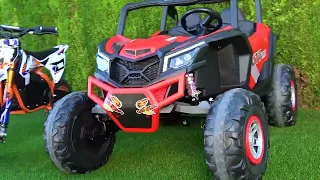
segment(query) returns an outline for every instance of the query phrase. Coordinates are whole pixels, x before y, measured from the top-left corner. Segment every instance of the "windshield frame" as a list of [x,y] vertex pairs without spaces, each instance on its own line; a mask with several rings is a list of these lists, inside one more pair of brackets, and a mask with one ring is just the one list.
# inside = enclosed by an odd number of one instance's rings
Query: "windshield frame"
[[[178,19],[177,14],[175,7],[176,6],[186,6],[200,4],[206,4],[219,3],[224,2],[231,1],[231,6],[233,6],[237,5],[237,0],[147,0],[145,1],[133,3],[128,3],[121,9],[120,16],[118,24],[117,35],[123,35],[125,29],[125,25],[128,14],[130,11],[137,10],[143,8],[161,6],[163,7],[161,23],[160,29],[161,31],[165,30],[166,22],[168,15],[169,14],[177,23]],[[235,14],[231,14],[237,16],[236,12]]]

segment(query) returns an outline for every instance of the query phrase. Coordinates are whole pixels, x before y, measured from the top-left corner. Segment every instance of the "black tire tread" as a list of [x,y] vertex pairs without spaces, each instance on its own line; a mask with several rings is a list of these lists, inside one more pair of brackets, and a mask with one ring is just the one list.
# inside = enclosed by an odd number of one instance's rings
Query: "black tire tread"
[[[237,89],[233,89],[221,95],[217,96],[215,100],[212,104],[212,107],[208,114],[207,121],[210,124],[206,124],[204,132],[204,140],[205,146],[206,162],[209,167],[209,169],[213,174],[215,180],[230,180],[234,179],[241,180],[261,179],[264,172],[258,176],[253,176],[249,171],[245,170],[245,162],[243,162],[241,157],[245,150],[243,146],[241,146],[243,139],[243,129],[245,118],[244,114],[248,111],[248,106],[253,105],[260,106],[263,110],[265,112],[264,104],[261,102],[260,97],[249,91],[238,88]],[[224,124],[216,124],[224,121],[216,121],[214,120],[223,118],[226,120]],[[235,158],[238,159],[237,164],[233,164]],[[233,102],[237,102],[237,104],[230,104],[232,98]],[[269,134],[268,129],[265,133]],[[218,145],[214,146],[215,141]],[[220,145],[224,143],[224,147]],[[240,173],[242,175],[238,177]]]
[[[62,77],[59,82],[55,85],[55,87],[64,86],[66,86],[70,93],[71,91],[72,93],[72,88],[66,80]],[[45,152],[49,154],[47,144],[46,133],[44,130],[43,137],[43,138],[45,146]],[[45,118],[44,129],[46,128],[47,120],[48,116],[50,112],[49,110],[49,112],[45,112]],[[51,105],[54,106],[54,104]]]
[[[112,153],[115,142],[115,136],[112,137],[110,147],[101,159],[98,160],[100,161],[95,163],[91,162],[90,168],[86,168],[78,167],[74,162],[69,152],[64,139],[65,134],[66,134],[70,119],[73,117],[71,113],[77,104],[84,102],[85,104],[89,99],[86,94],[86,92],[72,92],[64,97],[55,104],[55,108],[52,109],[48,116],[48,122],[46,126],[47,140],[48,144],[48,148],[50,156],[55,165],[62,171],[66,173],[86,173],[97,169],[107,163],[109,157]],[[47,138],[51,136],[53,138]]]
[[266,101],[266,108],[268,116],[269,124],[278,127],[286,127],[290,126],[295,125],[296,121],[295,115],[293,119],[292,119],[288,117],[292,114],[290,113],[291,105],[291,93],[290,78],[294,78],[292,79],[295,80],[292,67],[288,65],[284,64],[276,64],[274,67],[272,87],[273,90],[268,94]]

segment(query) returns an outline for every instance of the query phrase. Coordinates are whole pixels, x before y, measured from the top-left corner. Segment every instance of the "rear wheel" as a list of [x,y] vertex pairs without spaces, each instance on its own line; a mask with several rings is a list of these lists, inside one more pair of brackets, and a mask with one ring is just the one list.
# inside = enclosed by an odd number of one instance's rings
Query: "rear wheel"
[[55,85],[54,90],[54,94],[53,103],[54,103],[63,97],[71,92],[72,92],[72,88],[67,81],[63,78],[61,78],[61,80],[56,84]]
[[297,91],[295,78],[293,69],[291,66],[284,64],[276,64],[274,68],[272,86],[273,90],[268,94],[267,101],[266,105],[269,118],[270,125],[274,125],[278,127],[282,127],[291,126],[296,124],[297,114]]
[[246,90],[237,88],[226,92],[223,94],[217,97],[209,111],[204,129],[204,137],[206,160],[210,170],[216,179],[223,180],[227,180],[243,179],[254,180],[261,179],[266,169],[267,165],[269,150],[269,129],[263,103],[260,101],[260,97]]
[[67,95],[57,102],[48,116],[45,130],[48,150],[51,159],[59,169],[66,173],[85,173],[97,169],[106,163],[112,153],[115,142],[115,126],[112,121],[102,121],[101,119],[97,119],[91,112],[92,107],[95,105],[87,96],[85,92],[75,92]]

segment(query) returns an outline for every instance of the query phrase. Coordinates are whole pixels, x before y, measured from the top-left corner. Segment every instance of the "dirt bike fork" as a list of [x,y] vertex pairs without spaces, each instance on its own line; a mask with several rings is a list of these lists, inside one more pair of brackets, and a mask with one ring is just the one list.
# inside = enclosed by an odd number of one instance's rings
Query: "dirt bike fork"
[[11,105],[13,96],[12,82],[14,73],[14,63],[12,63],[9,68],[6,82],[2,96],[3,99],[1,104],[1,108],[0,127],[0,143],[4,143],[7,136],[7,130],[9,122],[9,118],[11,109]]

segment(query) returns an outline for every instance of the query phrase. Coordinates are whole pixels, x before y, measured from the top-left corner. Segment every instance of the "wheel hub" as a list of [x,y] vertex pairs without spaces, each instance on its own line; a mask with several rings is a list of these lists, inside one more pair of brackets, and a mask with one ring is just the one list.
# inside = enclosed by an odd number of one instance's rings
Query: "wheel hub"
[[250,149],[250,151],[254,157],[254,158],[258,159],[261,156],[262,152],[262,147],[263,145],[261,129],[257,123],[258,122],[254,121],[251,126],[249,137]]
[[245,134],[245,140],[246,154],[248,159],[251,164],[255,165],[260,164],[263,158],[264,150],[264,139],[263,135],[264,135],[262,127],[262,125],[259,118],[256,116],[251,116],[248,121]]
[[89,140],[94,141],[92,140],[102,139],[106,139],[108,138],[108,134],[106,124],[105,122],[99,122],[101,123],[97,124],[93,127],[83,127],[83,139]]
[[292,111],[295,111],[296,107],[296,94],[294,81],[293,80],[290,82],[291,94],[291,103]]
[[73,128],[74,128],[72,135],[72,137],[73,147],[75,151],[82,151],[85,153],[90,153],[91,155],[92,156],[97,155],[101,152],[103,152],[103,148],[108,146],[105,146],[110,143],[110,136],[112,136],[112,134],[110,134],[111,129],[109,122],[96,117],[88,111],[84,111],[80,115],[76,117],[75,123]]

